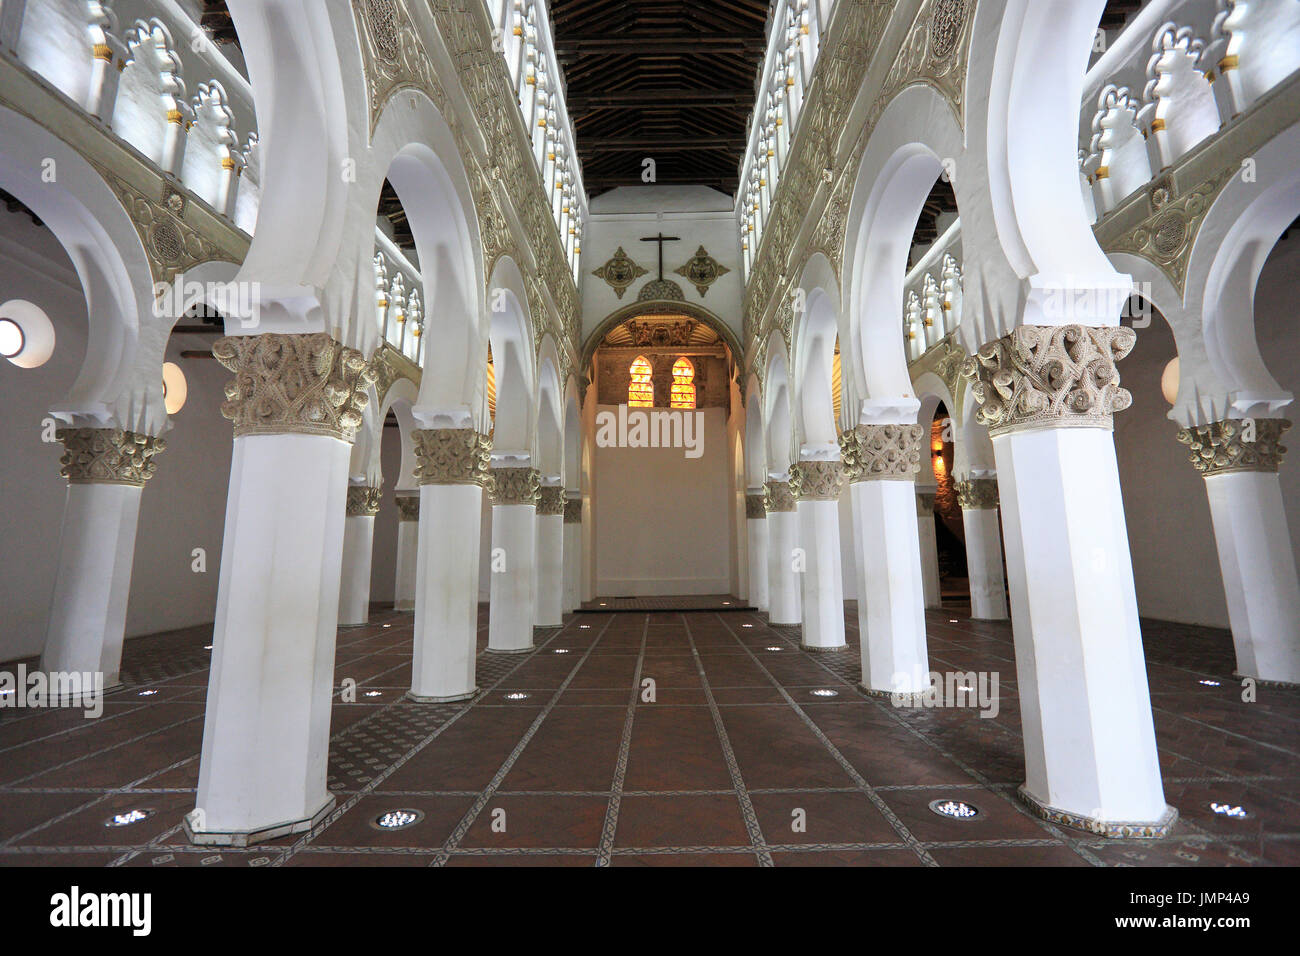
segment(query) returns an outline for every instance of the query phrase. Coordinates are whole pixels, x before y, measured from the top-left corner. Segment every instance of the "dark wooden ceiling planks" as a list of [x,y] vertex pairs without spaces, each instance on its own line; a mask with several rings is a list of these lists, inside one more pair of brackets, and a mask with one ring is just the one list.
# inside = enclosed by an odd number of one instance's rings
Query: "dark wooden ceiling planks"
[[557,58],[565,75],[566,100],[573,123],[586,192],[593,197],[618,185],[641,185],[644,159],[654,159],[657,183],[705,184],[734,195],[737,185],[739,164],[745,148],[748,116],[753,110],[764,47],[769,3],[765,0],[551,0]]

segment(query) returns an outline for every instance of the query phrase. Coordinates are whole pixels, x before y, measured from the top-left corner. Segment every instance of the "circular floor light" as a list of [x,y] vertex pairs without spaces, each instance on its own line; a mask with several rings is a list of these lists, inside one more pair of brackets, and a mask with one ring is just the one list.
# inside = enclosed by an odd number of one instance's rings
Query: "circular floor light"
[[424,813],[418,809],[401,808],[387,811],[371,821],[371,826],[378,830],[389,831],[403,830],[415,825],[423,819]]
[[35,368],[44,364],[51,356],[55,345],[55,332],[49,317],[41,308],[26,300],[14,299],[0,304],[0,355],[21,368]]
[[504,695],[506,699],[514,701],[526,699],[529,697],[529,694],[522,692],[512,692]]
[[137,823],[153,815],[155,811],[151,808],[135,808],[115,815],[105,821],[104,826],[113,828],[127,826]]
[[928,806],[931,811],[938,815],[952,819],[963,820],[969,820],[978,816],[980,812],[977,808],[963,801],[948,799],[938,799],[930,802]]
[[812,695],[826,698],[838,696],[838,692],[834,690],[826,688],[819,688],[811,691]]
[[1225,816],[1236,819],[1244,819],[1250,815],[1240,806],[1227,803],[1210,802],[1209,807],[1217,815]]

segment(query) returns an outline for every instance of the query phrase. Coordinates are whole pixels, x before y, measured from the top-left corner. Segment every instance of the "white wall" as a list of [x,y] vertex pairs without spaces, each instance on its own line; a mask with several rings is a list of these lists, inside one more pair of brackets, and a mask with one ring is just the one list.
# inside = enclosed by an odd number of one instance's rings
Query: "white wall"
[[[1139,330],[1135,350],[1119,365],[1122,385],[1133,393],[1134,406],[1115,416],[1115,438],[1140,615],[1147,617],[1227,628],[1228,614],[1203,479],[1190,465],[1187,448],[1175,440],[1177,426],[1166,417],[1169,407],[1160,393],[1160,375],[1175,353],[1172,333],[1157,315],[1149,328]],[[1300,234],[1294,233],[1274,250],[1262,273],[1257,290],[1255,308],[1257,336],[1266,365],[1284,388],[1300,396],[1300,330],[1296,325],[1295,298],[1300,288]],[[1300,554],[1300,462],[1294,454],[1282,464],[1281,481],[1293,547]],[[1296,444],[1295,430],[1284,435],[1283,444]],[[1292,419],[1300,418],[1300,408],[1288,411]]]
[[[732,541],[729,512],[732,496],[725,408],[702,409],[705,424],[702,456],[688,460],[682,449],[596,448],[594,495],[597,595],[608,596],[729,593],[732,581]],[[618,412],[614,406],[600,406],[599,411]]]

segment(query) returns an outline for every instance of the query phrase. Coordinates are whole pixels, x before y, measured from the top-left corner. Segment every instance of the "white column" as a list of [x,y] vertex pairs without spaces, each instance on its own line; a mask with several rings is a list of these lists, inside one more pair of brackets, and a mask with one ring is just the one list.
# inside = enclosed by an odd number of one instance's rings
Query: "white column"
[[350,446],[374,375],[358,352],[341,346],[325,333],[262,335],[219,339],[212,349],[223,365],[235,372],[242,389],[222,407],[235,429],[196,807],[184,820],[188,836],[198,844],[241,845],[309,829],[335,802],[325,785]]
[[803,550],[801,605],[803,630],[802,646],[810,650],[837,650],[846,646],[838,500],[843,478],[841,461],[837,460],[801,460],[792,470],[791,484],[797,501],[800,546]]
[[189,126],[195,116],[189,105],[180,101],[175,101],[175,108],[168,111],[166,128],[160,166],[163,171],[179,178],[183,163],[183,158],[187,142]]
[[770,624],[793,625],[801,623],[801,574],[795,570],[799,540],[798,516],[788,481],[768,481],[767,486],[767,498],[769,546],[768,553],[768,615]]
[[[557,627],[562,625],[562,609],[564,562],[564,521],[565,489],[557,483],[542,486],[536,510],[536,569],[537,591],[535,603],[535,625],[545,627]],[[559,478],[549,480],[559,482]]]
[[579,493],[571,492],[565,503],[563,522],[563,548],[564,576],[562,606],[566,613],[575,612],[581,604],[582,542],[582,501]]
[[924,606],[928,608],[942,608],[934,504],[937,489],[933,486],[917,487],[915,498],[915,508],[917,517],[919,552],[921,562]]
[[102,689],[120,684],[120,666],[142,488],[156,467],[150,459],[165,447],[164,440],[110,428],[60,428],[57,435],[65,446],[62,473],[68,482],[53,595],[41,663],[42,671],[102,675]]
[[1278,472],[1283,450],[1278,440],[1289,423],[1280,419],[1255,419],[1253,441],[1244,441],[1242,421],[1231,420],[1180,431],[1179,440],[1193,447],[1192,463],[1204,475],[1227,603],[1239,675],[1267,681],[1300,684],[1300,587]]
[[1027,778],[1020,794],[1046,817],[1109,835],[1161,836],[1177,814],[1164,801],[1111,424],[1112,411],[1127,407],[1132,398],[1119,387],[1115,361],[1132,349],[1133,331],[1119,327],[1021,326],[1007,337],[985,345],[968,364],[976,396],[985,404],[978,414],[992,436],[1002,505]]
[[339,627],[364,625],[368,622],[374,522],[380,497],[380,489],[364,484],[364,478],[361,483],[349,483],[347,491],[339,601]]
[[746,495],[746,508],[747,520],[750,604],[760,611],[767,611],[769,607],[768,580],[768,541],[766,508],[762,489],[749,488]]
[[858,578],[858,609],[863,688],[872,694],[916,695],[929,687],[929,667],[914,479],[920,459],[925,427],[911,424],[862,424],[840,436],[852,498]]
[[398,527],[394,593],[394,609],[398,611],[414,611],[417,587],[416,582],[418,558],[420,495],[410,490],[401,490],[396,493],[396,504],[400,512]]
[[979,620],[1006,620],[1008,612],[1002,556],[1001,533],[997,507],[998,493],[996,477],[972,477],[957,482],[956,487],[962,512],[972,613],[972,618]]
[[489,650],[501,652],[521,652],[532,650],[535,594],[536,526],[536,504],[540,483],[539,472],[526,466],[493,467],[494,499],[492,522],[492,541],[489,632]]
[[467,429],[416,430],[414,437],[420,497],[412,685],[407,697],[422,702],[444,702],[469,698],[477,694],[476,671],[481,524],[484,485],[489,483],[490,438]]

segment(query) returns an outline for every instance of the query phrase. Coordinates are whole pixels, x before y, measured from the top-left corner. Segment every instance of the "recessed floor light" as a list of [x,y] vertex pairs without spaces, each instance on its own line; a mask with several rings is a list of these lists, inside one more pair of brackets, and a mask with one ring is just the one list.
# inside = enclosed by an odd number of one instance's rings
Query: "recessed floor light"
[[384,629],[385,628],[391,628],[392,625],[387,623],[382,625]]
[[1216,680],[1203,679],[1198,682],[1202,685],[1215,687],[1221,686],[1220,682]]
[[364,696],[373,698],[374,697],[382,696],[382,692],[375,690],[366,692]]
[[159,692],[156,690],[145,690],[140,692],[139,692],[138,696],[151,696],[156,694]]
[[528,698],[529,694],[521,692],[512,692],[504,695],[507,700],[522,700]]
[[831,697],[838,696],[838,692],[834,690],[825,688],[821,688],[811,691],[812,695],[820,697]]
[[742,627],[747,628],[751,628],[755,625],[752,624],[746,623],[741,625]]
[[388,811],[371,821],[371,826],[379,830],[392,831],[405,829],[414,825],[424,818],[424,814],[421,810],[403,808]]
[[592,626],[590,625],[584,624],[579,626],[580,629],[588,629]]
[[553,653],[558,654],[566,654],[570,652],[570,650],[566,648],[558,648],[554,649]]
[[949,619],[949,623],[958,623],[960,622],[956,619]]
[[139,822],[153,815],[155,811],[150,808],[142,809],[138,808],[116,814],[105,821],[104,826],[109,827],[124,827]]
[[764,649],[770,652],[778,652],[782,650],[782,648],[778,646],[769,646]]
[[721,603],[725,606],[728,606],[732,603],[729,601],[724,601]]
[[210,644],[204,646],[204,649],[210,650],[213,649],[214,645]]
[[603,607],[607,606],[606,602],[600,602],[600,604],[599,606]]
[[962,801],[947,799],[930,801],[929,808],[935,814],[953,819],[964,820],[974,819],[981,812],[975,807]]
[[1245,819],[1249,814],[1241,807],[1225,803],[1223,804],[1212,802],[1209,805],[1212,811],[1217,814],[1238,819]]

